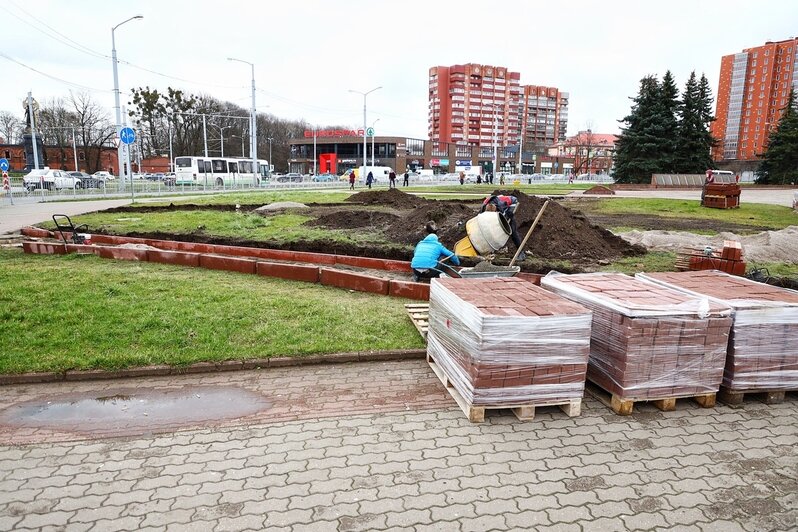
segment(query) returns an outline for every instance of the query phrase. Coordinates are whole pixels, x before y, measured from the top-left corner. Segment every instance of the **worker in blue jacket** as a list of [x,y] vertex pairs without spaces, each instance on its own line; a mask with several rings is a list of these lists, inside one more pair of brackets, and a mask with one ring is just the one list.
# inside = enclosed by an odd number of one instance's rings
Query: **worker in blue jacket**
[[413,273],[413,280],[416,281],[439,277],[444,268],[450,269],[450,267],[442,263],[450,258],[452,264],[459,265],[460,261],[458,257],[439,242],[437,234],[437,227],[434,221],[430,221],[425,226],[427,236],[418,243],[415,248],[414,255],[411,262],[411,266]]

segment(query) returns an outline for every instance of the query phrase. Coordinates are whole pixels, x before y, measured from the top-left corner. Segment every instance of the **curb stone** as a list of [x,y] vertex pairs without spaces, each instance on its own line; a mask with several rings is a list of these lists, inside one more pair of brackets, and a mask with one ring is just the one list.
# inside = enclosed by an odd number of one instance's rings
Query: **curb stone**
[[9,385],[58,382],[65,381],[87,381],[190,374],[260,369],[266,369],[272,367],[288,367],[317,364],[337,364],[355,362],[372,362],[398,360],[421,359],[426,357],[426,349],[409,349],[403,350],[352,352],[336,353],[324,355],[301,357],[273,357],[269,358],[210,362],[200,362],[186,366],[176,366],[160,365],[114,370],[69,370],[65,372],[35,372],[19,374],[0,375],[0,385]]

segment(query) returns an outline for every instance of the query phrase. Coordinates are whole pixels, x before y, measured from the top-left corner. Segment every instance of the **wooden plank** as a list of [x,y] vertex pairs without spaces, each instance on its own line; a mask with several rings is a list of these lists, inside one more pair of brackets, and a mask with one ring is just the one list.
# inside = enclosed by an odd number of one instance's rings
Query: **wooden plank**
[[715,406],[716,402],[716,393],[692,395],[694,396],[678,396],[654,398],[625,398],[618,395],[610,393],[591,381],[587,381],[585,390],[604,405],[610,407],[617,415],[632,415],[635,403],[650,402],[657,408],[662,411],[674,411],[678,399],[692,399],[701,406],[705,408],[710,408]]
[[746,397],[754,396],[766,404],[777,404],[782,403],[785,399],[786,393],[795,390],[731,390],[725,387],[721,386],[718,396],[719,400],[724,403],[730,405],[741,405]]
[[429,317],[428,319],[429,303],[423,304],[405,304],[404,306],[412,322],[421,335],[426,340],[429,327]]

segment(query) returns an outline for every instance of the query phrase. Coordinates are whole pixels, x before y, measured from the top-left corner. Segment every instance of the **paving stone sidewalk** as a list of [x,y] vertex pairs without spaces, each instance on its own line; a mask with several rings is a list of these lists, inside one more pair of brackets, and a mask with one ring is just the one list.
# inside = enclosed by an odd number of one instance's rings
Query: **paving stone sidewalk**
[[[747,402],[740,408],[703,409],[685,400],[674,412],[662,413],[646,405],[633,417],[620,417],[589,397],[579,418],[569,418],[556,408],[540,409],[536,420],[521,423],[508,413],[491,414],[485,424],[470,424],[445,395],[428,410],[398,400],[377,413],[348,413],[338,401],[318,402],[295,419],[261,417],[215,427],[148,435],[93,439],[87,434],[73,435],[71,441],[0,445],[0,530],[522,530],[796,530],[798,524],[798,400],[793,393],[785,403],[775,405]],[[267,381],[279,377],[283,389],[305,382],[343,383],[369,372],[367,363],[336,366],[302,367],[279,372],[226,374],[244,385],[271,389]],[[397,379],[408,391],[428,378],[421,360],[371,366],[374,384]],[[171,385],[188,385],[221,377],[192,375],[176,379]],[[16,388],[26,399],[51,387]],[[63,383],[56,389],[110,385],[106,383]],[[11,387],[0,389],[0,400],[8,400]],[[323,388],[317,397],[333,397]],[[390,377],[379,376],[379,369],[392,373]],[[53,435],[69,441],[67,432]],[[367,393],[379,397],[378,389]]]

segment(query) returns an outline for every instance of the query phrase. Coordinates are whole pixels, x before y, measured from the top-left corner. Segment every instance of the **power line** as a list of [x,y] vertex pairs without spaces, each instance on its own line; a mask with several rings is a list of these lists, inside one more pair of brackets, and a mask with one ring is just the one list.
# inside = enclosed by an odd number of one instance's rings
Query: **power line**
[[29,66],[9,56],[2,52],[0,52],[0,56],[23,67],[48,78],[65,84],[73,87],[92,92],[107,92],[111,94],[112,90],[100,89],[89,87],[68,81],[46,73]]

